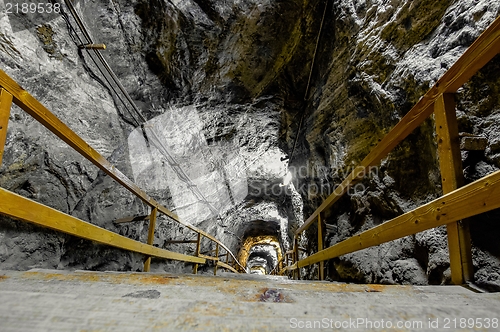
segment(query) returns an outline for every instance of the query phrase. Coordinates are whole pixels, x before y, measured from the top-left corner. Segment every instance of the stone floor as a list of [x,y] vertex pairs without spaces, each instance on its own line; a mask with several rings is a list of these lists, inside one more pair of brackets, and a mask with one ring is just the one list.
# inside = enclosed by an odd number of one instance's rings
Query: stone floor
[[0,331],[253,331],[322,330],[431,331],[474,330],[497,331],[500,314],[500,293],[477,293],[459,286],[397,286],[365,285],[319,282],[294,281],[279,277],[248,275],[239,275],[224,273],[216,277],[209,275],[174,275],[170,274],[35,270],[25,272],[13,271],[0,271]]

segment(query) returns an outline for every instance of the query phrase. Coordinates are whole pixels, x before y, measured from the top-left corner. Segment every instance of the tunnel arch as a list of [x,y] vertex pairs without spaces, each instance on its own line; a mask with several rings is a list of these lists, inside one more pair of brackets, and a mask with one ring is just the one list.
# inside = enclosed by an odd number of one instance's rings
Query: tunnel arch
[[242,266],[246,268],[248,273],[252,273],[252,269],[260,270],[264,274],[269,274],[282,262],[283,254],[282,246],[279,240],[279,237],[275,235],[261,235],[257,236],[247,236],[244,240],[243,244],[238,254],[238,259]]

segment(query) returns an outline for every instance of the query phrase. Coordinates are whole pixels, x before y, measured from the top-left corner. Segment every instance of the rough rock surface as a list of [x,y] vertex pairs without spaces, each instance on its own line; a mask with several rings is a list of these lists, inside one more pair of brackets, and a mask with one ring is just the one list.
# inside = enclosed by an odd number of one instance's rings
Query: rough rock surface
[[[190,222],[222,239],[236,254],[247,237],[266,235],[279,237],[284,251],[289,249],[293,232],[329,193],[447,69],[500,12],[497,1],[363,0],[352,1],[286,0],[128,0],[74,1],[94,40],[108,45],[102,53],[147,121],[143,131],[108,84],[88,53],[77,49],[81,36],[71,16],[0,14],[0,59],[2,68],[131,179],[143,186],[149,194]],[[143,204],[16,107],[11,112],[5,158],[0,170],[0,186],[131,238],[146,241],[147,222],[113,225],[112,219],[149,213]],[[440,195],[440,180],[432,118],[401,143],[372,175],[339,201],[325,218],[328,226],[327,243],[331,245],[409,210]],[[328,278],[361,282],[440,284],[450,282],[445,229],[439,228],[330,261],[327,265]],[[122,270],[140,270],[143,258],[0,217],[0,268],[22,269],[34,267]],[[460,131],[489,138],[486,152],[463,152],[466,180],[471,181],[500,168],[500,86],[497,74],[500,64],[498,56],[458,92],[457,103]],[[499,232],[496,211],[474,219],[471,226],[477,282],[491,289],[500,289],[500,255],[494,234]],[[194,235],[162,216],[158,222],[154,245],[172,250],[193,253],[193,245],[167,244],[170,239],[193,239]],[[190,268],[179,264],[153,260],[152,270],[168,270]],[[197,188],[193,190],[172,166],[172,156]],[[312,227],[302,243],[314,251],[316,230]],[[288,167],[293,172],[293,184],[281,186]],[[308,271],[311,278],[316,274],[315,266]],[[201,251],[213,249],[205,242]],[[320,26],[325,9],[325,20],[320,34]],[[318,36],[317,56],[313,61]]]
[[[2,68],[129,177],[146,189],[148,193],[188,221],[217,236],[236,253],[244,237],[254,233],[253,228],[264,226],[262,231],[281,238],[284,246],[288,247],[288,222],[295,226],[302,220],[300,196],[296,193],[290,196],[279,186],[286,171],[285,154],[279,146],[284,102],[274,95],[262,94],[287,61],[297,43],[291,32],[300,28],[301,8],[305,5],[298,1],[290,6],[277,6],[272,2],[250,2],[234,5],[229,2],[209,4],[201,1],[145,1],[99,2],[77,1],[75,5],[96,42],[104,42],[109,47],[102,53],[146,119],[147,140],[155,138],[149,130],[155,124],[154,132],[160,142],[146,141],[129,109],[114,93],[89,53],[76,49],[82,37],[71,16],[51,16],[43,20],[27,15],[2,15]],[[131,238],[145,241],[147,222],[115,225],[112,220],[130,215],[148,214],[148,210],[142,203],[97,170],[16,108],[12,113],[5,158],[1,172],[1,186]],[[30,226],[3,218],[0,232],[4,238],[1,262],[9,268],[23,269],[34,267],[136,270],[141,268],[142,256],[126,254],[81,240],[40,230],[35,233]],[[194,236],[165,218],[159,218],[154,245],[177,251],[193,252],[192,246],[167,244],[169,240],[190,239]],[[173,157],[215,210],[210,209],[195,195],[167,162],[168,154]],[[153,261],[153,269],[171,269],[170,263]],[[288,20],[273,24],[284,10]],[[284,37],[278,43],[269,43],[277,33]],[[51,259],[36,257],[31,246]],[[204,242],[202,251],[212,249]],[[30,248],[25,247],[23,240],[30,243]]]
[[[304,213],[310,214],[328,194],[329,190],[324,184],[339,183],[349,172],[454,62],[474,40],[499,14],[500,5],[493,1],[423,1],[336,1],[332,8],[328,9],[331,19],[326,22],[319,48],[319,63],[306,110],[307,116],[293,163],[300,164],[306,161],[306,177],[302,177],[300,187],[312,188],[312,198],[305,200]],[[348,196],[337,203],[325,221],[330,225],[329,243],[334,244],[354,234],[392,218],[440,195],[440,180],[433,125],[431,120],[426,122],[397,147],[368,178],[350,191]],[[445,230],[438,228],[381,246],[335,259],[329,266],[329,277],[364,282],[435,284],[448,283],[450,277]],[[499,168],[495,142],[498,132],[499,109],[498,76],[494,74],[498,69],[500,59],[496,57],[458,92],[457,105],[460,131],[487,137],[489,142],[486,152],[468,152],[463,154],[466,180],[470,182]],[[499,289],[498,270],[498,246],[490,234],[498,232],[498,226],[494,226],[489,219],[498,213],[493,212],[486,216],[478,216],[471,221],[474,261],[477,282],[486,287]]]

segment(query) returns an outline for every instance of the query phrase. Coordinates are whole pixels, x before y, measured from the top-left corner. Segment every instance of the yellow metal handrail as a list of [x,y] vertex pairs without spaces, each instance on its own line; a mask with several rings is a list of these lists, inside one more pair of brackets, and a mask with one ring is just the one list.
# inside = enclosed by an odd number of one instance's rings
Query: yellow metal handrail
[[[164,258],[194,263],[196,272],[198,264],[205,264],[207,260],[213,260],[217,266],[238,272],[235,267],[244,273],[245,270],[229,249],[222,243],[211,235],[182,220],[175,214],[148,195],[87,143],[12,79],[4,71],[0,70],[0,166],[3,155],[11,106],[13,102],[79,153],[152,208],[149,218],[148,240],[146,244],[136,241],[109,231],[13,193],[0,187],[0,213],[18,219],[33,223],[79,237],[130,251],[141,253],[147,256],[144,266],[144,271],[149,271],[150,265],[150,257]],[[214,257],[197,255],[193,256],[177,253],[152,246],[153,242],[156,219],[158,213],[162,213],[187,228],[198,234],[197,247],[196,252],[199,253],[201,240],[204,237],[215,243],[218,251],[219,247],[226,251],[227,257],[231,256],[234,266],[219,261]]]
[[[500,18],[497,18],[465,52],[457,61],[379,143],[314,212],[295,233],[294,243],[293,264],[285,269],[295,272],[295,276],[300,278],[300,268],[373,246],[441,225],[447,224],[452,283],[461,284],[471,278],[472,270],[470,247],[470,237],[466,223],[458,223],[459,220],[499,207],[500,193],[499,172],[494,173],[465,187],[459,189],[463,175],[462,171],[453,94],[481,68],[500,52]],[[443,197],[367,231],[357,235],[326,249],[321,245],[323,241],[321,215],[327,210],[368,173],[371,167],[377,165],[404,139],[435,112],[441,173],[443,181]],[[298,260],[298,240],[301,234],[315,222],[318,222],[318,252],[307,258]],[[323,278],[323,268],[320,264],[320,279]],[[484,197],[485,193],[490,193],[494,199]],[[423,216],[416,219],[416,215]]]

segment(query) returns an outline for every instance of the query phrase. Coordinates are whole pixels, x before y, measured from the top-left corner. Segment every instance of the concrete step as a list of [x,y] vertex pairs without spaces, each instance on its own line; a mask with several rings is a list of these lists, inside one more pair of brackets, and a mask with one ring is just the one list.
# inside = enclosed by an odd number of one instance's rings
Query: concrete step
[[281,331],[312,327],[308,330],[335,330],[337,326],[345,330],[446,331],[473,327],[483,331],[488,321],[491,331],[498,330],[498,320],[500,316],[500,293],[476,293],[459,286],[398,286],[364,285],[324,282],[295,281],[280,277],[251,275],[239,275],[224,273],[216,277],[209,275],[175,275],[171,274],[38,270],[24,271],[0,271],[0,331],[254,331]]

